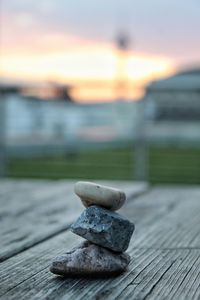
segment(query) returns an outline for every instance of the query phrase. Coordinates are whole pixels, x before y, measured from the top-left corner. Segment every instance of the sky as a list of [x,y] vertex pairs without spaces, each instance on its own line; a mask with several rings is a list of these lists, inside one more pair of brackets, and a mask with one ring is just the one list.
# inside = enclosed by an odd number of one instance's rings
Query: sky
[[78,87],[73,90],[75,97],[81,101],[113,99],[116,95],[113,88],[117,77],[122,76],[118,69],[120,57],[115,46],[116,36],[121,32],[125,32],[129,37],[130,43],[123,66],[123,74],[126,78],[131,91],[136,91],[130,97],[138,97],[142,87],[154,79],[167,76],[182,68],[200,65],[200,0],[194,0],[187,1],[177,0],[61,0],[1,0],[0,14],[1,18],[0,25],[1,66],[0,73],[2,80],[6,81],[13,80],[19,82],[39,83],[44,82],[57,82]]

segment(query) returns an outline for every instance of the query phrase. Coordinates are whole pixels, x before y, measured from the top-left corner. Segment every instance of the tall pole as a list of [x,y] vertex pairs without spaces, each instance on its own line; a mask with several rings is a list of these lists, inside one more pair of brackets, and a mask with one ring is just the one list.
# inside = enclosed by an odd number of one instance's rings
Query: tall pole
[[128,81],[126,68],[127,56],[127,52],[129,45],[129,39],[128,35],[122,33],[118,35],[116,39],[117,51],[117,81],[116,85],[117,93],[117,99],[123,100],[127,98],[127,85]]
[[134,178],[139,181],[144,181],[148,180],[148,160],[149,162],[148,155],[148,148],[147,143],[148,143],[147,139],[146,124],[145,115],[146,99],[144,99],[137,102],[137,119],[136,134],[136,138],[134,150],[134,162],[135,160],[134,169]]

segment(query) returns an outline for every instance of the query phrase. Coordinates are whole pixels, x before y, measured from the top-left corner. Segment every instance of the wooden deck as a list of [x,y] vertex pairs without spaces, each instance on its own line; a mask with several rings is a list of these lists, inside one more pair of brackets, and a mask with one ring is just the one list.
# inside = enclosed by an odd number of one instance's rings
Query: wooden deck
[[80,238],[68,230],[70,223],[77,218],[83,208],[73,192],[73,181],[25,181],[4,180],[0,182],[0,230],[1,236],[0,259],[0,299],[7,299],[84,299],[164,299],[200,299],[200,187],[162,187],[148,188],[144,183],[136,184],[129,182],[106,183],[124,189],[129,197],[126,205],[119,211],[135,223],[136,229],[131,241],[128,251],[132,259],[127,272],[115,278],[92,279],[82,278],[69,278],[65,279],[55,276],[47,270],[53,258],[71,248],[80,242]]

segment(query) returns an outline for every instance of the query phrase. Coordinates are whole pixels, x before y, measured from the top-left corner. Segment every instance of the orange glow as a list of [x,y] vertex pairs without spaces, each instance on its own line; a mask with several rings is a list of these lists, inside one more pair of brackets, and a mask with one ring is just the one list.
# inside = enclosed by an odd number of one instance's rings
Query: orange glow
[[[112,46],[105,44],[101,44],[81,41],[67,47],[54,47],[54,49],[42,49],[40,52],[28,49],[18,51],[14,48],[3,48],[0,74],[2,77],[15,79],[23,81],[35,82],[36,83],[46,81],[58,82],[64,84],[71,84],[75,87],[72,92],[74,97],[79,101],[113,100],[115,97],[115,84],[117,73],[117,62],[118,58],[115,50]],[[163,57],[152,56],[145,54],[128,52],[127,55],[125,70],[127,80],[129,87],[129,94],[130,98],[136,98],[144,93],[142,87],[151,80],[162,76],[166,76],[175,71],[172,63],[167,58]]]

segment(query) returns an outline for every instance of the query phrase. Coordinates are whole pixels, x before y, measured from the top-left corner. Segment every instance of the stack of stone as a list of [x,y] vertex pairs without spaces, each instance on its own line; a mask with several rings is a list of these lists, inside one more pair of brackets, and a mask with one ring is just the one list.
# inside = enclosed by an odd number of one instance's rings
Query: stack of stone
[[130,262],[130,257],[127,253],[123,253],[127,250],[134,228],[134,224],[114,211],[118,210],[124,203],[126,198],[125,193],[117,189],[112,188],[88,182],[78,182],[75,186],[75,192],[80,198],[83,204],[86,208],[77,220],[72,224],[71,229],[72,232],[88,240],[83,242],[79,246],[61,256],[56,257],[53,262],[50,271],[56,274],[65,276],[82,275],[113,275],[118,274],[124,271]]

